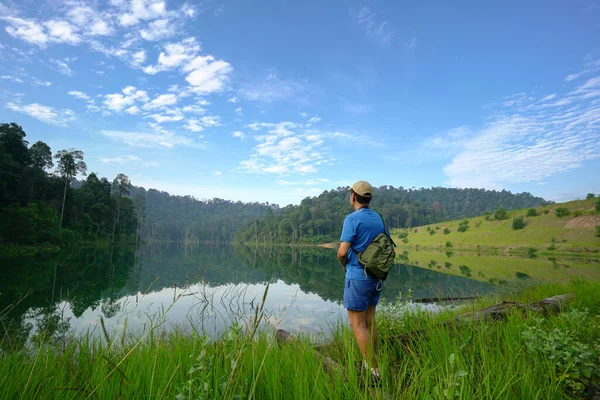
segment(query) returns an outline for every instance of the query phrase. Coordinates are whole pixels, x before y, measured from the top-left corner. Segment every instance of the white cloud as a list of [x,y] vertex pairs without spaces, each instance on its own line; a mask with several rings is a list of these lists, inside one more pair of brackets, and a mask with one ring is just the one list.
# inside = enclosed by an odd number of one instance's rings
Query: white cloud
[[143,167],[158,167],[162,165],[158,162],[154,161],[150,161],[142,163]]
[[152,118],[158,123],[171,122],[175,122],[180,121],[183,119],[183,115],[179,114],[171,115],[156,114],[152,114],[145,117],[146,118]]
[[584,65],[584,69],[582,71],[575,73],[569,74],[565,79],[566,82],[570,82],[575,80],[583,76],[600,71],[600,60],[594,60],[588,62]]
[[71,60],[67,59],[63,60],[50,59],[50,63],[51,62],[56,65],[57,68],[60,73],[67,76],[71,76],[75,75],[74,71],[71,69],[68,63]]
[[549,95],[548,95],[541,99],[540,102],[543,102],[551,100],[555,98],[556,96],[556,94],[551,94]]
[[67,12],[67,16],[78,28],[83,29],[86,35],[95,36],[105,36],[114,33],[114,29],[108,21],[110,17],[106,15],[102,15],[90,7],[80,4],[71,9]]
[[204,116],[198,119],[196,118],[191,118],[187,120],[186,124],[184,127],[189,130],[193,132],[202,132],[205,128],[216,127],[221,125],[219,116]]
[[51,20],[45,22],[44,25],[48,30],[49,40],[60,43],[66,43],[76,45],[80,43],[82,39],[75,31],[79,30],[68,22],[60,20]]
[[194,37],[189,37],[179,42],[166,44],[163,48],[165,50],[159,54],[157,65],[144,67],[144,72],[152,75],[162,71],[170,70],[176,68],[177,68],[190,61],[200,52],[201,48]]
[[49,39],[47,35],[45,34],[43,26],[32,20],[27,20],[10,16],[3,16],[5,17],[0,17],[0,19],[5,21],[10,25],[5,28],[8,34],[13,37],[24,41],[28,43],[36,45],[40,47],[45,47]]
[[279,123],[255,123],[247,125],[250,129],[256,132],[266,128],[268,133],[255,135],[254,139],[259,142],[253,149],[253,153],[249,159],[241,162],[239,168],[245,172],[282,174],[295,173],[303,174],[316,172],[319,166],[329,161],[326,156],[327,148],[323,146],[316,147],[314,143],[306,139],[305,133],[298,129],[301,125],[291,122],[283,122]]
[[132,62],[135,64],[139,64],[137,65],[144,63],[146,59],[146,52],[143,50],[141,50],[133,54],[132,55]]
[[245,135],[244,133],[240,131],[237,131],[232,133],[232,136],[236,138],[240,138],[241,140],[245,140]]
[[314,124],[317,123],[322,120],[321,119],[320,117],[313,117],[308,120],[309,125],[310,124]]
[[86,93],[79,91],[69,91],[68,94],[76,98],[84,100],[90,100],[91,98]]
[[221,125],[220,121],[220,117],[216,116],[203,116],[200,120],[203,126],[208,127],[214,127],[219,126]]
[[122,131],[102,130],[101,133],[105,136],[128,145],[136,147],[146,147],[171,148],[179,146],[194,147],[200,148],[202,146],[194,141],[190,138],[170,133],[155,133],[133,132]]
[[214,171],[213,174],[215,176],[222,176],[222,172],[217,170],[218,171]]
[[119,16],[119,22],[123,27],[128,27],[136,25],[141,21],[148,21],[167,16],[168,12],[167,11],[165,2],[161,0],[158,1],[154,0],[127,0],[123,2],[127,11]]
[[[557,94],[550,95],[537,102],[531,96],[524,94],[513,96],[516,100],[498,110],[494,110],[489,123],[479,129],[467,128],[459,128],[455,145],[446,145],[445,154],[454,154],[454,159],[443,169],[451,186],[468,187],[500,188],[513,183],[540,182],[551,176],[567,171],[579,168],[586,161],[600,158],[600,89],[600,77],[590,79],[566,94],[561,95]],[[435,142],[442,146],[447,142],[452,144],[452,135],[440,136]]]
[[228,102],[234,103],[238,103],[239,101],[239,99],[235,96],[230,98],[229,97]]
[[100,161],[106,164],[123,164],[128,163],[132,161],[140,161],[140,158],[136,156],[131,155],[127,155],[125,156],[119,156],[111,158],[100,158]]
[[4,76],[0,76],[0,79],[9,80],[19,83],[23,83],[23,80],[17,77],[9,75],[2,75]]
[[35,77],[28,76],[27,78],[29,83],[34,86],[43,86],[48,87],[52,85],[52,83],[51,81],[47,81],[41,80]]
[[133,106],[137,102],[146,103],[149,99],[146,91],[139,90],[132,86],[127,86],[129,87],[124,88],[122,92],[123,94],[118,93],[112,94],[108,94],[104,96],[104,104],[106,108],[111,111],[120,112],[124,109]]
[[206,109],[198,105],[188,105],[182,108],[182,110],[183,112],[188,113],[199,114],[201,115],[205,113],[206,111]]
[[167,19],[160,19],[149,23],[147,29],[140,30],[140,36],[144,39],[148,41],[155,41],[167,38],[172,36],[176,34],[177,29],[176,25]]
[[192,86],[193,91],[199,94],[217,92],[223,90],[225,85],[229,79],[229,75],[233,69],[230,64],[222,60],[216,60],[213,56],[197,56],[183,67],[183,72],[189,72],[185,80]]
[[176,104],[178,99],[176,95],[171,93],[167,94],[162,94],[158,96],[148,103],[147,103],[142,107],[146,110],[152,110],[157,109]]
[[139,114],[140,110],[137,106],[134,105],[124,110],[126,114],[135,115]]
[[386,45],[390,43],[394,37],[394,33],[391,28],[391,24],[386,20],[378,20],[376,15],[369,6],[364,6],[356,13],[354,13],[353,18],[356,24],[362,29],[366,36],[374,42],[381,45]]
[[239,107],[235,109],[235,113],[239,116],[243,115],[242,114],[243,109],[240,107]]
[[23,113],[49,124],[60,126],[66,126],[68,122],[74,119],[75,113],[69,109],[65,109],[59,110],[52,107],[46,106],[36,103],[26,105],[22,105],[18,103],[8,102],[6,107],[13,111]]
[[191,118],[193,119],[189,119],[184,127],[188,130],[194,132],[200,132],[204,130],[204,128],[200,120]]

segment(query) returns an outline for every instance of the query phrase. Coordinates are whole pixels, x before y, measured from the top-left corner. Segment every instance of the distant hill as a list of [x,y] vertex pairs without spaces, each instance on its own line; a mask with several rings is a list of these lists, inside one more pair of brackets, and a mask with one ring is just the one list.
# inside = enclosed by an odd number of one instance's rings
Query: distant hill
[[[510,209],[529,207],[536,207],[550,203],[542,198],[526,193],[514,194],[508,191],[493,191],[481,189],[459,189],[436,187],[429,189],[406,189],[402,187],[382,186],[374,189],[374,195],[371,207],[382,215],[388,227],[393,228],[413,227],[443,221],[480,215],[487,211],[492,211],[501,206]],[[352,211],[348,202],[348,187],[340,187],[333,190],[325,191],[318,196],[305,198],[298,206],[288,206],[280,209],[279,216],[268,211],[263,221],[250,221],[236,236],[236,240],[242,242],[258,241],[263,242],[290,243],[299,242],[320,243],[338,240],[344,218]]]
[[[600,253],[600,238],[596,236],[596,226],[600,226],[600,213],[594,211],[594,204],[597,199],[588,199],[534,208],[538,216],[527,216],[528,209],[509,210],[505,220],[495,220],[493,211],[490,216],[485,216],[431,224],[410,229],[396,229],[392,234],[400,249],[415,249],[416,247],[435,248],[446,250],[459,249],[497,249],[503,251],[517,251],[530,252],[529,248],[536,248],[531,252],[569,252],[573,251],[595,253]],[[524,227],[517,230],[513,229],[513,218],[523,216]],[[568,210],[568,215],[559,218],[560,210]],[[468,227],[462,232],[458,231],[461,225]]]

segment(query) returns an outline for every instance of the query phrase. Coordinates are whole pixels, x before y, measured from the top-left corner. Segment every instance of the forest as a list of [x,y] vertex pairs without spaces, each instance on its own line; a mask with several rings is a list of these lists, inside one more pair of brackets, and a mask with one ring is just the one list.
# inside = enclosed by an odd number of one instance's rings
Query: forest
[[[22,128],[14,123],[1,123],[0,128],[0,253],[3,258],[56,252],[62,249],[86,243],[113,243],[127,241],[133,243],[138,239],[144,212],[144,202],[142,197],[134,198],[129,197],[130,179],[121,173],[111,182],[106,178],[99,178],[94,172],[88,175],[83,151],[71,149],[58,150],[54,155],[49,145],[40,140],[30,145]],[[78,189],[73,188],[72,184],[77,175],[87,176]]]
[[[280,206],[268,203],[247,203],[221,199],[199,200],[191,196],[174,196],[161,191],[133,186],[126,175],[120,174],[112,181],[93,173],[88,174],[83,151],[71,149],[60,150],[54,154],[46,143],[39,141],[30,145],[22,128],[14,123],[2,123],[0,127],[0,248],[4,257],[56,251],[77,243],[128,241],[132,243],[147,242],[190,242],[224,244],[235,242],[288,243],[314,243],[336,241],[345,216],[352,211],[348,203],[347,186],[325,191],[318,196],[304,198],[299,205]],[[503,206],[508,209],[540,206],[547,203],[544,199],[525,193],[514,194],[508,191],[492,191],[480,189],[457,189],[437,187],[429,189],[382,186],[375,189],[372,208],[381,214],[389,228],[411,227],[443,221],[476,216]],[[84,180],[76,180],[76,176],[85,176]]]
[[[435,187],[430,189],[422,188],[418,189],[388,186],[382,186],[374,189],[371,208],[380,213],[389,228],[400,228],[420,226],[438,222],[478,216],[488,212],[492,212],[501,206],[507,209],[527,208],[548,204],[543,198],[535,197],[528,192],[515,194],[505,190],[500,191],[479,189],[462,189]],[[264,219],[249,222],[239,231],[236,240],[240,242],[285,243],[320,243],[338,241],[344,219],[352,210],[349,204],[348,187],[341,187],[333,190],[326,191],[316,197],[306,198],[297,206],[293,205],[274,210],[268,209]]]

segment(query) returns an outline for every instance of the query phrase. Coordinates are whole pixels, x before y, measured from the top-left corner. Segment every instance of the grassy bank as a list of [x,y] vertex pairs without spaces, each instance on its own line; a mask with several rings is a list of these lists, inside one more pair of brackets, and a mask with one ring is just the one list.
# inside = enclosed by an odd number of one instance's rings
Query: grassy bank
[[[539,251],[559,252],[585,252],[596,253],[600,252],[600,238],[595,227],[600,225],[600,213],[594,211],[595,198],[551,205],[534,209],[537,216],[527,216],[528,209],[507,211],[505,219],[499,220],[494,219],[494,215],[471,218],[464,220],[439,223],[415,228],[396,230],[392,232],[400,247],[420,247],[445,249],[447,241],[454,248],[477,250],[498,250],[512,252],[526,252],[532,247]],[[523,217],[524,227],[517,230],[513,229],[513,218]],[[557,217],[557,209],[568,209],[568,215]],[[466,225],[466,231],[459,231],[461,224]]]
[[[396,398],[467,399],[545,399],[576,398],[584,395],[585,389],[599,379],[600,330],[600,283],[577,280],[569,284],[548,284],[517,290],[505,290],[499,294],[435,314],[422,311],[407,314],[402,302],[381,307],[378,323],[381,337],[424,329],[423,340],[406,346],[381,343],[378,355],[384,379],[382,387],[375,392],[376,398],[386,393]],[[137,338],[127,337],[84,338],[63,341],[50,337],[42,338],[39,349],[1,352],[0,375],[0,399],[81,399],[92,398],[155,399],[192,398],[327,399],[372,398],[373,392],[361,385],[355,376],[360,358],[350,331],[346,326],[334,327],[328,336],[333,341],[321,351],[346,368],[344,373],[326,374],[314,350],[314,338],[304,337],[294,344],[277,347],[272,327],[265,327],[253,338],[240,327],[233,326],[218,340],[209,340],[199,334],[162,333],[157,329]],[[456,328],[438,326],[440,322],[473,308],[478,309],[505,299],[529,302],[568,292],[575,293],[575,300],[558,316],[531,315],[524,320],[515,314],[505,322],[479,323]]]

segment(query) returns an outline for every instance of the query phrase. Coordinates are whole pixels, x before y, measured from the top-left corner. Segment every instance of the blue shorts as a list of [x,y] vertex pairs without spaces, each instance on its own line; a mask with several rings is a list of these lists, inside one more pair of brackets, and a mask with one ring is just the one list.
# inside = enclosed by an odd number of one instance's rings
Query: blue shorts
[[349,310],[354,311],[366,311],[369,306],[376,306],[379,302],[381,291],[383,288],[383,280],[361,280],[345,279],[344,300],[344,307]]

